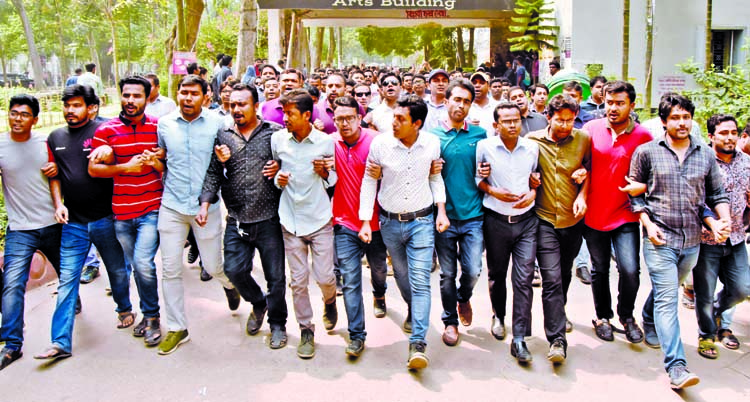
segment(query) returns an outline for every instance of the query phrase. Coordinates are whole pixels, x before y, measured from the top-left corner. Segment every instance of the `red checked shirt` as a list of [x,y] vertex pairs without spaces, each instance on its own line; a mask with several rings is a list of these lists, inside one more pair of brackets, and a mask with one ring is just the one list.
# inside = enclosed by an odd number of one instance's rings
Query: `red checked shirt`
[[[334,224],[341,225],[358,233],[363,223],[359,218],[360,198],[360,192],[371,142],[379,133],[373,130],[361,128],[358,142],[352,146],[347,145],[338,132],[331,135],[335,142],[335,161],[338,177],[338,181],[334,191],[333,206]],[[370,224],[373,231],[379,231],[378,206],[376,202]]]
[[[140,120],[132,121],[121,115],[102,124],[95,133],[92,145],[94,149],[104,145],[110,146],[113,150],[116,164],[124,164],[145,150],[150,150],[158,146],[157,125],[157,119],[144,114]],[[125,220],[137,218],[160,207],[163,189],[162,175],[152,167],[146,167],[144,173],[130,173],[114,176],[114,191],[112,199],[112,209],[116,220]]]

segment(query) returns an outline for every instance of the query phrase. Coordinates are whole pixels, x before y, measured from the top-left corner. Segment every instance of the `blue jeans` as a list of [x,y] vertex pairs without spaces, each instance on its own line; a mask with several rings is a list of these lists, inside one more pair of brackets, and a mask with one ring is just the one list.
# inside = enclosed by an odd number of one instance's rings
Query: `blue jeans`
[[[484,248],[483,223],[483,216],[466,220],[450,220],[450,227],[443,233],[435,232],[435,245],[441,270],[440,279],[440,287],[443,312],[441,317],[445,326],[458,325],[457,302],[464,303],[470,301],[475,286],[481,272],[482,264],[482,255]],[[461,263],[461,274],[458,288],[456,284],[456,278],[458,274],[458,259]]]
[[140,298],[140,307],[144,317],[151,318],[159,317],[159,304],[157,286],[156,268],[154,258],[159,245],[159,238],[157,226],[158,218],[158,209],[133,219],[115,221],[115,229],[117,239],[121,245],[127,262],[133,267],[136,285]]
[[[97,251],[96,247],[92,244],[85,260],[84,265],[85,266],[89,266],[98,268],[100,267],[100,263],[99,258],[96,253],[97,253]],[[115,237],[114,235],[113,238]]]
[[589,251],[590,251],[587,244],[587,239],[584,238],[582,242],[580,250],[578,254],[575,259],[574,268],[582,267],[589,267],[589,265],[591,258]]
[[430,292],[430,277],[434,247],[434,216],[428,216],[405,222],[387,218],[381,215],[379,219],[382,237],[388,251],[391,256],[395,279],[403,297],[410,309],[412,316],[412,333],[409,342],[425,341],[427,329],[429,328],[429,319],[431,299]]
[[[348,329],[351,340],[358,339],[362,340],[366,339],[363,297],[362,292],[362,269],[361,258],[366,255],[371,268],[372,275],[375,276],[377,272],[383,275],[384,283],[386,272],[386,248],[379,230],[372,232],[372,241],[368,244],[363,242],[358,238],[358,233],[342,225],[335,225],[334,231],[336,250],[339,263],[339,267],[343,281],[343,297],[348,320]],[[384,296],[384,291],[379,297]]]
[[34,253],[38,250],[42,252],[53,266],[59,270],[60,262],[60,253],[61,225],[55,224],[40,229],[19,231],[9,230],[6,234],[4,255],[2,305],[2,325],[0,336],[5,342],[5,346],[14,350],[21,350],[23,343],[25,293],[30,271],[30,266]]
[[695,266],[698,259],[699,249],[698,245],[682,249],[682,250],[665,246],[656,246],[645,237],[643,241],[644,258],[649,274],[652,285],[652,290],[643,308],[643,320],[645,325],[654,325],[658,336],[661,347],[665,354],[664,362],[666,371],[677,365],[686,366],[686,360],[682,342],[680,338],[680,329],[678,314],[679,287]]
[[616,267],[619,275],[617,313],[621,321],[632,318],[636,299],[640,284],[640,245],[639,241],[640,231],[638,223],[626,223],[610,231],[600,231],[587,227],[584,232],[590,254],[592,265],[591,273],[592,279],[591,287],[593,295],[595,311],[598,319],[611,319],[615,316],[612,307],[612,298],[610,288],[610,273],[611,251],[613,246],[615,250]]
[[[744,300],[750,292],[750,270],[748,266],[748,257],[745,244],[742,242],[734,246],[728,245],[713,245],[701,244],[698,260],[693,273],[693,282],[695,294],[695,308],[701,337],[714,337],[718,329],[714,317],[723,315],[723,313]],[[715,300],[714,295],[717,279],[721,279],[724,287]]]
[[[243,298],[255,306],[262,307],[265,303],[268,307],[268,321],[271,328],[286,329],[288,311],[285,298],[286,282],[284,256],[284,246],[281,228],[278,218],[260,222],[241,224],[242,233],[238,232],[237,221],[233,218],[227,217],[224,239],[224,272]],[[253,267],[253,259],[257,249],[260,256],[262,269],[267,285],[268,294],[265,294],[251,274]]]

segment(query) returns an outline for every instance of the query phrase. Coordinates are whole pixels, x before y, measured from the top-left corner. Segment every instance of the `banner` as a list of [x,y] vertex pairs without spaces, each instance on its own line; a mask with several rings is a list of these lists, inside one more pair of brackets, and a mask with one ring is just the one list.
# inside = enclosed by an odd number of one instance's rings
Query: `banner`
[[187,74],[187,66],[192,63],[197,62],[196,52],[183,52],[175,51],[173,54],[173,58],[172,63],[170,69],[170,74],[181,75]]
[[259,9],[311,9],[334,10],[364,9],[371,10],[456,10],[512,10],[515,4],[515,0],[258,0]]

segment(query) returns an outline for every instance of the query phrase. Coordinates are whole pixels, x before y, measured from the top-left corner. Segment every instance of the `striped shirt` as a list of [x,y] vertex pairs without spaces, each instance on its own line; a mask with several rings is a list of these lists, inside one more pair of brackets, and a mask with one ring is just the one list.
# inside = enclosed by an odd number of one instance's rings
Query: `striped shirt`
[[[106,144],[113,149],[116,164],[124,164],[145,150],[150,150],[158,146],[157,126],[157,118],[145,115],[136,121],[131,121],[122,115],[102,124],[96,131],[93,142],[93,149]],[[161,173],[150,167],[146,167],[145,173],[132,173],[122,174],[114,176],[113,211],[116,220],[125,220],[137,218],[160,207],[163,190]]]

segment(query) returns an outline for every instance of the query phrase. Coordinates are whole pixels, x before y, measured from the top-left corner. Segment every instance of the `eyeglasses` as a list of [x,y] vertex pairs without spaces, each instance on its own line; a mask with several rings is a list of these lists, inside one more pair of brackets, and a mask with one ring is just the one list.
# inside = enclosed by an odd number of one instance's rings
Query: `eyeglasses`
[[16,119],[20,117],[23,120],[28,120],[32,118],[33,116],[32,114],[25,112],[10,111],[9,116],[12,119]]
[[357,116],[356,115],[352,115],[350,116],[339,116],[334,118],[335,123],[342,124],[345,122],[349,124],[351,124],[356,120]]
[[383,87],[384,86],[392,85],[395,86],[399,86],[400,84],[398,80],[394,79],[387,79],[382,82]]
[[367,92],[356,92],[353,94],[357,97],[363,97],[370,96],[371,94],[371,92],[369,91]]

